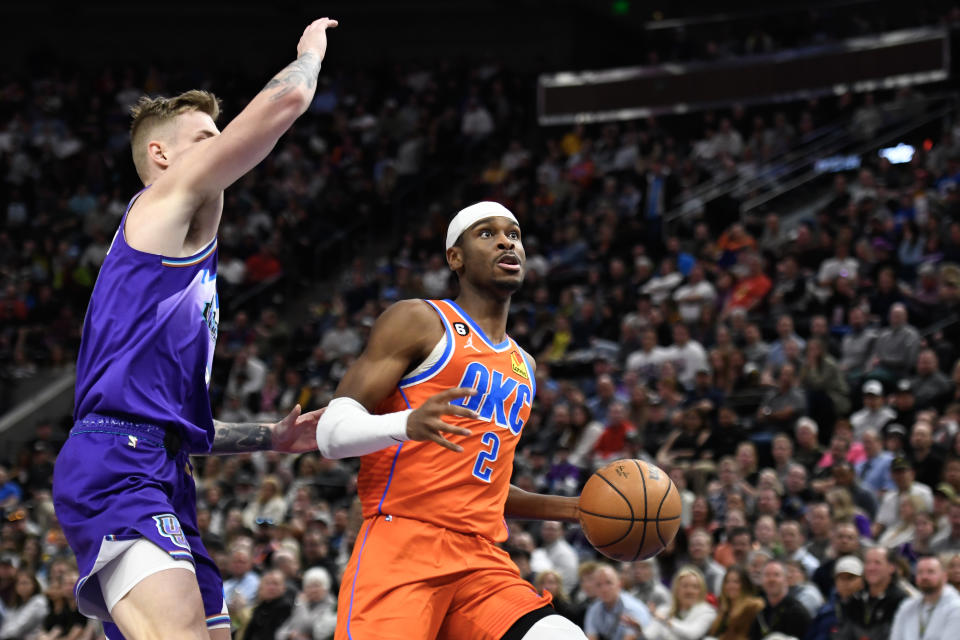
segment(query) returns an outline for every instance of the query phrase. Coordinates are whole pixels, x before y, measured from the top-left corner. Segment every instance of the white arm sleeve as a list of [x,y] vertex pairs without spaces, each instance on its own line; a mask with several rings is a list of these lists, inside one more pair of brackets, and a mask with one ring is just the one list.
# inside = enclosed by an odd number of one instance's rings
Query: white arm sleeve
[[316,434],[319,452],[325,457],[336,459],[362,456],[409,440],[406,432],[407,418],[412,410],[408,410],[381,415],[372,415],[356,400],[346,397],[332,399],[318,423]]

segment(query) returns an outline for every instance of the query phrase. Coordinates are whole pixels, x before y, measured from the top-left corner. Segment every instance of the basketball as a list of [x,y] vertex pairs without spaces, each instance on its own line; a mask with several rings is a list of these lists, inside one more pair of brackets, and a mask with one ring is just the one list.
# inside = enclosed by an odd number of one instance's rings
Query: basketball
[[633,459],[623,459],[611,463],[595,472],[588,480],[579,498],[580,522],[586,538],[596,550],[612,559],[620,561],[635,561],[652,557],[664,549],[676,534],[681,523],[681,499],[678,491],[668,474],[655,465]]

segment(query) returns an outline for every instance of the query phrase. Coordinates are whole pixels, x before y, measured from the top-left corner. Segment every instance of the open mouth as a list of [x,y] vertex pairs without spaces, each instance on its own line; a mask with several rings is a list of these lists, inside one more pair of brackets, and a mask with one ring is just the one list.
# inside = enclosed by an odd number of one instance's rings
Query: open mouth
[[505,254],[498,259],[497,266],[505,270],[513,272],[519,272],[521,268],[520,259],[514,254]]

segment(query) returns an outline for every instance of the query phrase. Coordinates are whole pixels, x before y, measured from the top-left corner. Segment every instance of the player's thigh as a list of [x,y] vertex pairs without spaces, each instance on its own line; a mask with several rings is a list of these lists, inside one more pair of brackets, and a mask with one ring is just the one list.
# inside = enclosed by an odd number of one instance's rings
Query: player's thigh
[[364,520],[352,556],[343,574],[338,601],[336,640],[376,639],[381,640],[434,640],[446,614],[456,585],[437,575],[434,563],[435,554],[422,526],[395,518],[387,520],[382,516]]
[[458,640],[465,637],[474,640],[500,640],[515,623],[526,615],[543,608],[551,602],[549,597],[540,596],[529,583],[524,580],[514,571],[507,569],[491,568],[472,572],[461,581],[448,614],[438,636],[438,640]]
[[149,575],[138,582],[114,605],[110,612],[114,622],[127,640],[165,640],[169,639],[206,640],[211,637],[207,630],[201,596],[195,573],[185,568],[168,568]]

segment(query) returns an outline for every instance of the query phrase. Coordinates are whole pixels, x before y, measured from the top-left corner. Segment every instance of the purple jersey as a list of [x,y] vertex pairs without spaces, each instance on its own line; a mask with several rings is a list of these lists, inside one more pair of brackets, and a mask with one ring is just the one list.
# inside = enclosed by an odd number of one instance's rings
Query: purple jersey
[[185,448],[192,453],[208,452],[212,444],[213,422],[208,393],[213,356],[219,321],[219,305],[216,289],[217,239],[191,258],[169,258],[138,251],[126,243],[123,230],[129,209],[144,189],[131,199],[97,279],[86,315],[78,357],[75,396],[75,423],[90,414],[119,417],[177,429],[184,439]]

